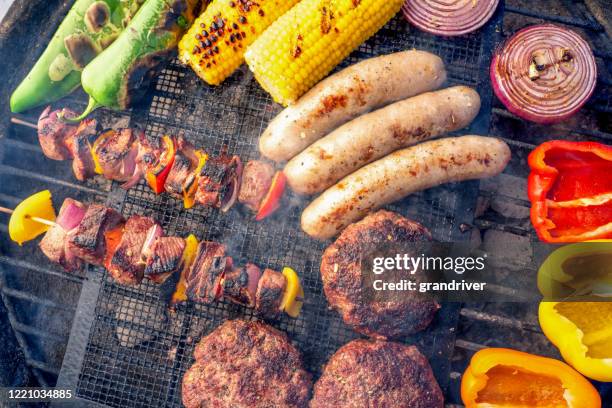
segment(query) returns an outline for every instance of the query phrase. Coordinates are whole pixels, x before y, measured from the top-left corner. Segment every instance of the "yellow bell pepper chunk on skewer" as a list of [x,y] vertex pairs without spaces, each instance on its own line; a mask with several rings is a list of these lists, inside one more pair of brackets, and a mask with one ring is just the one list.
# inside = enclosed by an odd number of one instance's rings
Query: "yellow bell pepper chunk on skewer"
[[297,273],[291,268],[285,267],[282,272],[286,279],[287,285],[281,303],[280,309],[284,311],[291,317],[296,318],[299,316],[303,303],[301,300],[297,301],[296,297],[303,299],[304,293]]
[[179,303],[187,301],[186,286],[186,276],[192,263],[193,263],[197,251],[198,243],[197,239],[192,233],[185,240],[185,248],[183,252],[181,263],[182,267],[180,277],[175,290],[172,296],[171,304],[175,305]]
[[55,221],[56,216],[51,199],[51,193],[48,189],[32,195],[21,202],[14,210],[9,221],[9,234],[11,239],[21,245],[25,242],[34,239],[48,230],[51,226],[33,220],[32,217],[40,218],[51,222]]

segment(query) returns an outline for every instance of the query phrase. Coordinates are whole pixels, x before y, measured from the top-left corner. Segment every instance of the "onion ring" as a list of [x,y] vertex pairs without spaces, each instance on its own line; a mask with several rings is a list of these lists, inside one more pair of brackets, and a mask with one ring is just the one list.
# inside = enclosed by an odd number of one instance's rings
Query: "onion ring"
[[448,36],[458,36],[473,32],[482,27],[493,15],[498,5],[499,0],[406,0],[402,7],[403,14],[408,21],[421,30],[435,35]]
[[490,69],[490,74],[494,92],[510,112],[524,119],[542,124],[557,123],[575,114],[587,101],[593,93],[597,79],[597,68],[594,56],[588,43],[574,31],[552,24],[542,24],[525,27],[507,40],[503,47],[499,48],[494,55]]

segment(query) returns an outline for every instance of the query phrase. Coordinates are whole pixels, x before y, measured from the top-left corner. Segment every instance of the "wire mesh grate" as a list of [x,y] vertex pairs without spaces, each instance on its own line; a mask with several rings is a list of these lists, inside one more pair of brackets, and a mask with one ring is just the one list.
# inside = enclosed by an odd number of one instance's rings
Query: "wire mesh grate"
[[[183,373],[193,362],[193,348],[199,339],[227,318],[257,319],[252,310],[226,302],[207,305],[188,303],[168,312],[164,290],[147,282],[133,288],[120,287],[104,274],[77,386],[78,397],[117,407],[181,406],[180,386]],[[298,271],[304,286],[306,301],[301,316],[296,320],[286,316],[269,323],[287,333],[302,353],[306,368],[317,377],[328,358],[342,345],[358,336],[328,306],[323,293],[319,270],[320,257],[325,245],[309,238],[299,229],[299,218],[306,201],[288,194],[278,213],[270,220],[255,222],[252,215],[238,205],[225,215],[217,210],[198,207],[185,212],[181,202],[167,195],[156,195],[142,182],[126,193],[122,208],[123,215],[142,214],[156,217],[168,235],[186,236],[191,233],[202,239],[222,242],[238,264],[249,262],[279,270],[287,264]],[[243,67],[220,87],[206,87],[191,71],[174,61],[157,78],[151,86],[147,108],[134,110],[133,123],[144,124],[144,130],[151,136],[182,135],[207,152],[218,155],[223,150],[239,155],[245,161],[258,157],[257,140],[266,125],[280,109],[258,85],[247,68]],[[445,60],[451,84],[466,84],[479,87],[486,83],[486,73],[479,69],[490,54],[480,33],[453,39],[445,39],[414,31],[398,16],[342,63],[338,69],[368,57],[413,48],[428,50],[439,55]],[[389,208],[420,221],[430,229],[437,240],[450,241],[460,236],[458,221],[471,218],[471,207],[464,204],[475,201],[474,191],[463,184],[453,184],[414,195]],[[408,343],[416,343],[429,358],[442,387],[447,383],[457,315],[456,304],[443,305],[433,325],[423,333],[406,339]]]

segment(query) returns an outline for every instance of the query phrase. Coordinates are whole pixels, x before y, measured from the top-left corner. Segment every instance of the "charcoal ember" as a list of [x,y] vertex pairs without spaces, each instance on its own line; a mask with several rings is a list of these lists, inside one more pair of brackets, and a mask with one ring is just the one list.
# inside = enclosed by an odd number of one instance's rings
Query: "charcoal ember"
[[167,325],[167,318],[163,305],[122,296],[115,307],[114,315],[116,320],[115,334],[121,346],[131,348],[149,341],[153,339],[157,333],[166,329]]

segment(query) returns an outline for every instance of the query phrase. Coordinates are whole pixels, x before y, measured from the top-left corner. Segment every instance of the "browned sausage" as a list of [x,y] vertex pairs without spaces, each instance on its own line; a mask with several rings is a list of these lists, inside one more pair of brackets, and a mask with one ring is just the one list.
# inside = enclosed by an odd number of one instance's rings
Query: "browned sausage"
[[439,88],[447,78],[442,59],[428,52],[412,50],[368,59],[347,68],[322,81],[293,105],[282,111],[270,124],[261,136],[259,145],[261,153],[269,159],[280,162],[290,159],[314,142],[339,126],[364,113],[402,99]]
[[430,141],[395,152],[358,170],[327,190],[310,204],[304,211],[301,218],[302,229],[312,237],[323,240],[331,238],[351,223],[363,218],[368,212],[403,198],[409,194],[445,183],[490,177],[501,173],[510,159],[510,150],[506,143],[498,139],[480,136],[464,136],[447,138]]
[[466,127],[476,116],[480,108],[480,99],[476,90],[463,86],[456,86],[449,88],[423,94],[401,101],[360,117],[342,126],[318,141],[289,161],[284,170],[288,183],[295,192],[302,194],[314,194],[323,191],[348,174],[398,149]]

